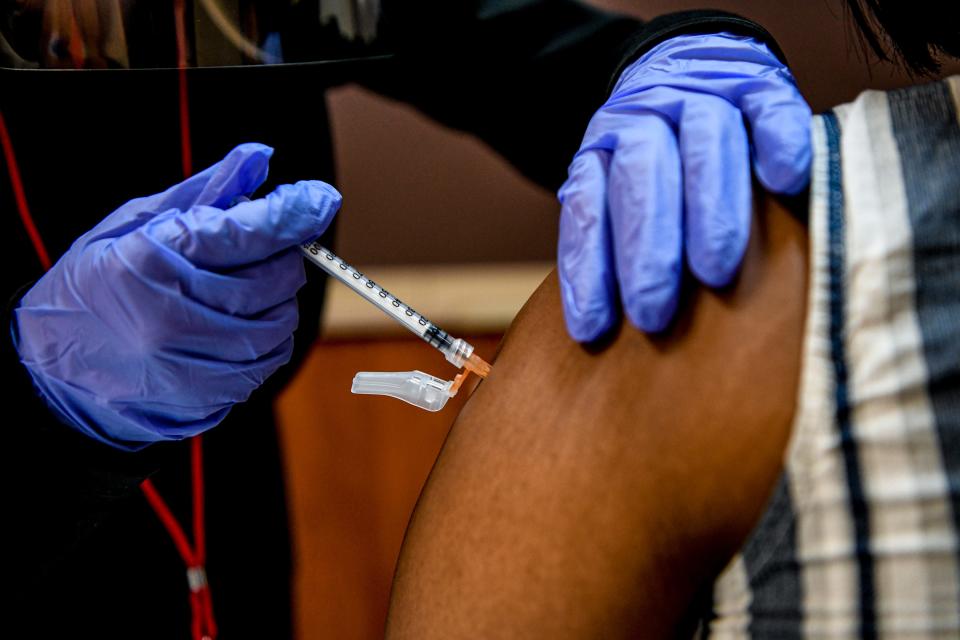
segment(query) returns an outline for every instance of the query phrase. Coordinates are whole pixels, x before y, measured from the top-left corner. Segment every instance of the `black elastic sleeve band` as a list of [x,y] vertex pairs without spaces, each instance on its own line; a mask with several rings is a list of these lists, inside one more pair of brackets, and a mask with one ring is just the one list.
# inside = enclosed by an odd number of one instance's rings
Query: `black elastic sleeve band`
[[626,67],[641,57],[652,48],[668,39],[684,34],[703,34],[727,32],[754,38],[766,44],[772,52],[784,65],[789,65],[786,56],[772,35],[759,24],[741,16],[727,12],[711,10],[694,10],[663,15],[644,24],[624,45],[625,52],[622,60],[614,72],[610,80],[608,94],[613,87]]

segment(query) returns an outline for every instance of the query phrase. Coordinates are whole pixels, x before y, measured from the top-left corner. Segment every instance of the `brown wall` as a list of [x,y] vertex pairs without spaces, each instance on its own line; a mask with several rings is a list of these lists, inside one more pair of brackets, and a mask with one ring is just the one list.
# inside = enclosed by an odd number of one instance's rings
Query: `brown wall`
[[[557,204],[552,196],[521,178],[478,140],[435,125],[413,110],[349,86],[330,94],[341,186],[345,197],[339,244],[342,255],[359,264],[549,260],[555,253]],[[801,89],[816,111],[850,99],[867,87],[885,88],[907,84],[908,78],[888,65],[868,66],[859,58],[855,40],[843,19],[843,0],[710,0],[593,0],[596,5],[649,17],[670,11],[710,6],[739,13],[765,24],[781,44],[789,58]],[[449,239],[470,239],[462,245]],[[950,68],[960,73],[960,64]]]

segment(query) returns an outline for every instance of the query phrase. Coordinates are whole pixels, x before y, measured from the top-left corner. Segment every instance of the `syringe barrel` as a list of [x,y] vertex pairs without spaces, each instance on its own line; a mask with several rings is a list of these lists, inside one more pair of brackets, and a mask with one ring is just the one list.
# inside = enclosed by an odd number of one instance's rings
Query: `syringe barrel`
[[412,332],[426,340],[425,334],[433,324],[416,311],[330,251],[315,241],[306,243],[301,248],[303,253],[308,260],[321,268],[334,278],[338,280],[389,316],[393,318]]
[[316,241],[304,243],[301,248],[307,259],[350,288],[428,343],[442,352],[448,361],[462,369],[473,353],[473,346],[461,339],[455,339],[412,308],[404,303],[320,244]]
[[458,368],[462,368],[472,354],[474,349],[472,345],[461,339],[456,339],[435,325],[431,324],[422,338],[427,342],[442,352],[448,361]]
[[422,337],[427,343],[445,353],[451,349],[454,342],[454,338],[431,322],[428,328]]

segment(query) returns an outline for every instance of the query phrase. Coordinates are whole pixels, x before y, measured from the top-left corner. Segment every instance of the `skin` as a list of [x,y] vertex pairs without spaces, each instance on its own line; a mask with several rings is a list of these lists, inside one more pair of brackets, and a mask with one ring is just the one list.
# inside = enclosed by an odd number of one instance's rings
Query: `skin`
[[652,338],[623,323],[604,344],[585,347],[570,341],[564,327],[555,274],[547,278],[520,313],[505,338],[490,377],[475,392],[454,425],[424,489],[408,529],[394,581],[387,638],[658,638],[690,635],[693,609],[757,522],[779,474],[792,419],[799,375],[806,288],[806,228],[779,202],[765,196],[757,203],[751,244],[739,280],[722,293],[690,286],[677,320],[667,332]]

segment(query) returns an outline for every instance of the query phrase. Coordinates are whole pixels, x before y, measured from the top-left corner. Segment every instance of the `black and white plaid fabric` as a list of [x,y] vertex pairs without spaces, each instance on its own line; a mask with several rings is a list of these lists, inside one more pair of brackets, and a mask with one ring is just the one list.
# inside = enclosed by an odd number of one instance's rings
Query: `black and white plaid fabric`
[[706,636],[722,638],[960,638],[960,217],[960,75],[940,82],[889,92],[870,92],[813,120],[814,162],[810,211],[810,274],[803,360],[797,412],[780,482],[757,528],[715,584],[712,617],[702,625]]

